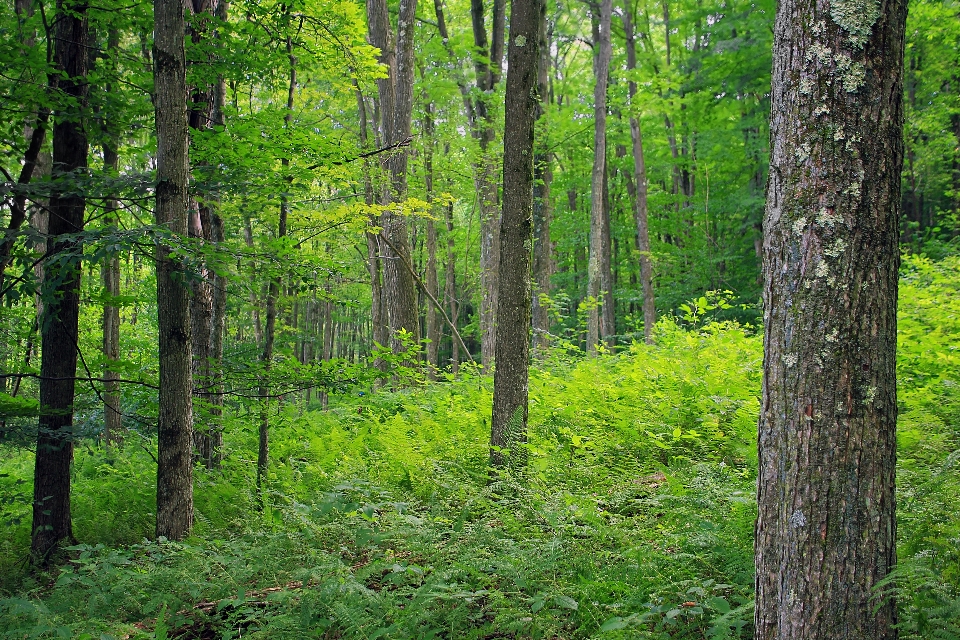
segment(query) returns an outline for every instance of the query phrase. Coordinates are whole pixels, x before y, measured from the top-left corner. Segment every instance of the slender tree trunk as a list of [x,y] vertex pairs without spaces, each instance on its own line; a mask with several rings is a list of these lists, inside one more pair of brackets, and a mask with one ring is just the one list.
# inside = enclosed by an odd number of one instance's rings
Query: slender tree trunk
[[537,88],[540,36],[545,7],[541,0],[513,0],[506,88],[505,117],[511,125],[504,133],[504,202],[501,226],[500,296],[498,300],[497,348],[491,433],[491,464],[495,469],[509,465],[519,468],[525,461],[528,403],[528,377],[531,322],[531,257],[530,246],[533,241],[533,181],[534,128],[538,104]]
[[[170,257],[170,247],[159,245],[157,252],[159,363],[160,372],[157,495],[157,536],[179,541],[190,534],[193,517],[192,458],[192,363],[189,306],[190,291],[184,280],[183,269]],[[153,53],[155,88],[154,104],[158,144],[157,162],[156,223],[167,227],[174,235],[182,236],[187,233],[188,185],[188,158],[184,36],[185,25],[183,0],[154,0],[155,32]]]
[[[426,308],[427,331],[426,335],[428,342],[426,347],[427,363],[427,372],[430,379],[435,379],[437,370],[440,338],[440,325],[438,311],[434,305],[427,303]],[[433,107],[432,102],[425,105],[424,133],[427,138],[424,150],[426,194],[428,203],[433,203],[433,148],[434,144]],[[437,235],[433,217],[426,220],[426,246],[427,252],[426,277],[426,286],[430,293],[435,297],[439,296],[436,253],[437,247]]]
[[540,28],[540,55],[538,71],[538,84],[539,104],[537,117],[540,124],[540,139],[534,159],[533,213],[534,240],[533,257],[533,295],[532,302],[533,348],[535,357],[542,356],[549,343],[550,320],[548,307],[541,299],[541,295],[549,296],[551,292],[551,280],[554,270],[550,229],[552,214],[550,199],[552,153],[547,148],[547,120],[545,116],[548,104],[548,78],[550,67],[550,39],[544,19]]
[[[45,563],[61,542],[73,539],[70,506],[70,472],[73,456],[73,410],[78,347],[79,293],[81,272],[77,255],[46,265],[43,282],[47,299],[41,333],[40,418],[35,462],[33,516],[31,554],[36,563]],[[88,89],[86,78],[89,62],[87,47],[88,27],[85,4],[61,0],[57,5],[55,57],[55,73],[60,74],[59,89],[68,102],[57,111],[53,133],[53,192],[49,206],[51,212],[48,231],[52,242],[52,255],[81,251],[77,241],[62,238],[66,234],[75,234],[83,230],[85,201],[71,186],[62,191],[58,183],[86,168],[88,147],[83,111],[86,105]]]
[[[456,327],[458,320],[458,305],[456,295],[456,257],[453,218],[453,203],[449,202],[445,207],[445,214],[447,247],[445,271],[445,293],[451,322]],[[459,341],[451,328],[451,372],[454,376],[458,376],[460,359],[459,348]]]
[[587,293],[589,305],[587,327],[587,353],[595,356],[601,336],[601,314],[603,273],[604,253],[610,249],[604,247],[604,228],[608,225],[603,200],[603,194],[606,166],[606,100],[609,66],[612,49],[610,32],[612,9],[612,0],[601,0],[599,6],[593,4],[595,35],[594,71],[596,80],[594,92],[594,156],[591,180],[591,215]]
[[759,436],[758,518],[756,528],[756,636],[757,640],[896,639],[894,602],[874,600],[874,589],[895,564],[896,326],[898,268],[898,223],[903,146],[902,81],[906,1],[888,0],[853,6],[809,0],[783,0],[778,7],[775,30],[771,126],[772,154],[764,228],[764,371]]
[[[652,266],[648,219],[647,180],[642,138],[638,115],[638,107],[634,103],[638,86],[632,77],[627,85],[630,101],[630,116],[629,120],[632,146],[633,166],[633,180],[635,184],[634,217],[636,231],[635,238],[635,245],[639,255],[640,269],[640,279],[643,297],[644,339],[648,344],[652,343],[652,329],[656,322],[655,302],[652,281]],[[625,33],[628,73],[634,71],[637,65],[635,37],[632,17],[632,4],[625,1],[622,16]]]
[[[271,391],[269,380],[274,351],[276,331],[277,307],[281,284],[281,273],[273,275],[269,284],[266,305],[266,318],[263,347],[261,358],[263,372],[259,392],[261,400],[256,484],[261,505],[263,500],[262,486],[267,474],[269,462],[269,402]],[[291,127],[297,79],[296,59],[293,53],[293,42],[291,37],[287,35],[286,48],[289,64],[289,75],[287,105],[287,112],[285,116],[285,128]],[[278,240],[286,237],[289,206],[286,196],[281,196],[277,236]],[[289,158],[281,158],[281,166],[285,169],[289,167]],[[283,264],[285,256],[278,256],[278,263]]]
[[614,291],[615,283],[612,271],[613,244],[611,234],[611,208],[609,190],[609,163],[605,163],[605,168],[603,178],[602,200],[603,216],[601,229],[600,276],[601,299],[600,336],[609,351],[613,353],[615,349],[615,337],[616,333]]
[[494,0],[494,11],[492,43],[489,49],[484,18],[485,14],[483,0],[471,0],[471,11],[475,50],[475,66],[479,95],[476,101],[476,113],[478,118],[480,155],[477,166],[477,187],[480,204],[481,226],[480,260],[481,276],[481,299],[480,320],[481,342],[481,361],[488,374],[493,366],[495,351],[497,298],[499,287],[500,212],[497,176],[498,164],[493,156],[496,137],[495,113],[490,102],[500,78],[501,72],[503,49],[505,5],[503,0]]
[[[104,306],[102,319],[103,349],[105,364],[103,376],[105,381],[103,395],[105,426],[103,439],[108,445],[121,443],[123,439],[120,388],[117,368],[120,358],[120,309],[115,300],[120,294],[120,260],[118,254],[112,254],[105,258],[101,268],[101,275],[104,292],[110,298]],[[116,123],[108,119],[113,114],[108,114],[103,124],[105,140],[103,146],[104,170],[114,175],[118,172],[118,155],[117,151],[119,140]],[[109,198],[104,203],[104,225],[112,227],[119,227],[118,203],[115,199]],[[107,41],[107,56],[111,57],[116,55],[119,44],[119,32],[115,29],[109,29]],[[113,87],[108,82],[105,93],[110,94]]]

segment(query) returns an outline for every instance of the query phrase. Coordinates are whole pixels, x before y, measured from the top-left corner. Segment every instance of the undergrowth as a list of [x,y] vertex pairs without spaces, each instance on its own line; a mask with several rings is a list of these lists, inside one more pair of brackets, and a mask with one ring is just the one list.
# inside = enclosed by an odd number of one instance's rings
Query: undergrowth
[[[122,452],[84,444],[77,449],[73,482],[74,530],[80,543],[70,549],[65,563],[46,574],[29,574],[21,564],[29,545],[32,452],[5,447],[0,479],[0,636],[102,638],[745,638],[752,637],[755,440],[762,342],[753,329],[726,322],[683,329],[667,319],[658,325],[656,346],[636,345],[621,354],[585,361],[556,356],[531,374],[529,466],[523,476],[487,481],[490,380],[472,376],[392,393],[367,390],[334,400],[327,412],[290,402],[271,417],[272,461],[263,511],[254,496],[256,407],[235,407],[227,423],[227,456],[220,472],[197,471],[195,536],[182,543],[151,541],[155,477],[150,438],[129,437]],[[901,292],[900,365],[899,566],[877,595],[900,600],[902,638],[957,638],[960,530],[953,506],[960,496],[957,474],[960,403],[956,391],[960,357],[953,342],[960,333],[960,261],[906,258]]]

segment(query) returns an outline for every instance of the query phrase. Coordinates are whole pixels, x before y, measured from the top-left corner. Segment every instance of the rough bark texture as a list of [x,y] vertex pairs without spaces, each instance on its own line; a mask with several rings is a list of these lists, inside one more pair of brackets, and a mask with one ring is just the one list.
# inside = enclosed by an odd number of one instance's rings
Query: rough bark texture
[[[540,122],[540,133],[541,141],[537,146],[537,151],[534,158],[533,215],[534,236],[533,259],[533,281],[532,320],[534,357],[538,357],[549,345],[550,318],[548,305],[541,303],[541,295],[549,296],[551,292],[551,279],[554,269],[550,227],[552,219],[552,209],[550,203],[550,189],[552,178],[551,164],[552,154],[546,147],[546,120],[545,115],[548,102],[548,73],[550,69],[550,39],[546,27],[546,20],[541,18],[540,39],[540,55],[538,71],[538,90],[540,101],[538,107],[537,117]],[[546,6],[543,2],[541,10],[546,11]]]
[[500,295],[498,299],[497,348],[491,435],[491,465],[495,468],[523,464],[528,406],[528,378],[531,319],[531,251],[533,224],[533,159],[534,127],[538,104],[537,90],[540,32],[543,13],[540,0],[513,0],[506,86],[505,117],[510,126],[504,133],[504,195],[500,239]]
[[[427,374],[430,379],[435,379],[437,370],[440,338],[440,322],[437,308],[431,304],[426,304],[426,318],[427,322],[426,335],[428,342],[426,346],[427,366]],[[434,144],[433,107],[432,103],[427,103],[425,107],[424,126],[424,133],[426,137],[424,153],[425,171],[425,189],[428,203],[433,203],[434,178],[433,169],[433,148]],[[426,220],[426,239],[427,259],[425,278],[427,291],[435,298],[439,297],[436,253],[437,247],[437,235],[433,217]]]
[[609,253],[609,247],[605,247],[604,229],[609,226],[603,196],[606,168],[606,95],[612,46],[610,34],[612,7],[612,0],[601,0],[599,6],[593,5],[593,12],[599,7],[599,16],[595,16],[594,39],[595,43],[594,68],[596,82],[594,90],[594,157],[591,178],[591,217],[587,293],[590,305],[588,312],[587,331],[587,354],[596,355],[601,335],[601,303],[604,292],[602,286],[605,279],[603,269],[604,262],[609,270],[609,257],[604,261],[604,252]]
[[[445,217],[447,236],[447,246],[445,272],[445,295],[449,311],[449,317],[452,324],[455,328],[458,320],[458,303],[456,297],[456,257],[453,218],[453,203],[449,202],[445,208]],[[458,376],[460,359],[459,348],[459,341],[451,329],[451,356],[450,360],[451,372],[454,376]]]
[[[178,541],[190,534],[193,517],[192,458],[192,363],[189,306],[190,293],[180,266],[171,260],[169,247],[159,246],[157,259],[159,358],[160,382],[159,398],[157,500],[157,535]],[[155,34],[153,51],[155,90],[154,100],[158,148],[157,156],[156,223],[181,236],[187,234],[187,212],[188,158],[184,37],[185,27],[183,0],[154,0]]]
[[[652,265],[650,249],[647,197],[647,181],[642,136],[636,109],[631,108],[629,121],[631,136],[634,171],[635,195],[634,199],[635,247],[639,255],[640,271],[640,279],[643,296],[642,308],[644,323],[644,338],[647,343],[652,343],[652,330],[656,320],[655,302],[652,281]],[[637,66],[635,36],[632,15],[632,3],[625,1],[622,16],[625,34],[628,72],[635,70]],[[631,106],[637,91],[637,83],[631,78],[628,84],[628,90]]]
[[765,216],[763,246],[765,349],[759,440],[758,517],[756,531],[756,636],[759,640],[896,639],[896,613],[892,600],[878,607],[871,591],[895,563],[895,427],[897,412],[895,366],[899,212],[902,157],[902,73],[906,4],[905,0],[784,0],[779,6],[775,28],[771,128],[772,155]]
[[[31,554],[36,562],[45,562],[61,542],[73,540],[70,501],[70,472],[73,456],[73,409],[78,346],[79,292],[81,271],[76,258],[48,264],[44,276],[45,305],[41,328],[40,418],[35,462],[33,516]],[[49,205],[51,212],[48,231],[52,243],[51,254],[79,251],[76,241],[60,239],[63,234],[74,234],[83,230],[85,201],[71,185],[61,187],[58,183],[86,168],[88,145],[82,115],[88,92],[86,77],[89,61],[87,48],[88,26],[85,3],[62,1],[57,3],[55,67],[62,75],[58,85],[67,101],[57,111],[53,132],[53,192]]]

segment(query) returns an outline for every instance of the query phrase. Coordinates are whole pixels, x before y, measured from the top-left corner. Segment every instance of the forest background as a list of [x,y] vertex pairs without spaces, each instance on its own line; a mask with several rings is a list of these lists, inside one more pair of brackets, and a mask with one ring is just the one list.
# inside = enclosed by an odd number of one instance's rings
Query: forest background
[[[349,636],[486,633],[501,629],[532,636],[609,633],[748,635],[750,628],[750,531],[758,377],[759,247],[767,160],[773,2],[633,2],[615,6],[605,116],[606,151],[599,175],[594,151],[600,4],[549,4],[537,136],[535,348],[530,454],[536,481],[493,490],[484,483],[490,378],[464,362],[490,363],[490,298],[503,123],[503,4],[474,9],[465,2],[420,4],[414,24],[411,138],[384,139],[377,84],[384,76],[369,41],[365,7],[352,2],[236,3],[196,10],[187,44],[189,87],[222,87],[222,101],[196,90],[190,136],[191,194],[196,216],[213,215],[196,238],[177,237],[152,220],[156,144],[153,113],[152,11],[148,4],[83,6],[89,18],[89,93],[85,105],[51,89],[54,65],[51,20],[66,9],[19,1],[2,3],[0,50],[4,195],[11,229],[3,258],[0,365],[3,539],[5,633],[58,633],[163,633],[192,625],[196,602],[217,601],[205,625],[254,633],[286,628]],[[957,574],[944,547],[958,532],[946,506],[958,488],[944,474],[955,465],[957,284],[955,254],[960,222],[960,22],[956,3],[916,1],[909,5],[902,238],[907,255],[902,308],[901,532],[906,582],[917,596],[905,606],[907,631],[957,633]],[[50,136],[37,148],[37,167],[17,178],[36,132],[53,113],[72,111],[87,122],[89,169],[56,179],[87,199],[84,229],[58,260],[81,260],[80,369],[74,412],[80,446],[73,471],[76,530],[81,545],[54,583],[32,582],[16,565],[29,547],[32,452],[39,393],[39,335],[43,326],[51,161]],[[193,289],[207,294],[222,345],[196,357],[212,385],[197,384],[195,420],[214,442],[198,444],[197,539],[184,545],[139,542],[152,534],[158,374],[154,245],[171,244]],[[383,299],[389,250],[382,186],[397,154],[406,156],[406,197],[393,221],[409,237],[409,267],[418,282],[416,335],[391,342]],[[588,288],[592,246],[606,257],[602,299]],[[643,260],[648,259],[659,324],[644,314]],[[586,360],[592,317],[607,345],[598,360]],[[627,551],[601,570],[581,548]],[[641,133],[643,180],[638,177],[631,119]],[[640,239],[640,202],[645,210],[649,250]],[[272,428],[274,449],[263,453],[262,432]],[[272,599],[261,589],[296,582]],[[599,211],[608,228],[590,233]],[[356,585],[336,591],[331,575]],[[454,557],[453,573],[435,569]],[[18,201],[26,219],[13,226]],[[217,568],[197,568],[213,554]],[[929,500],[910,508],[916,491]]]

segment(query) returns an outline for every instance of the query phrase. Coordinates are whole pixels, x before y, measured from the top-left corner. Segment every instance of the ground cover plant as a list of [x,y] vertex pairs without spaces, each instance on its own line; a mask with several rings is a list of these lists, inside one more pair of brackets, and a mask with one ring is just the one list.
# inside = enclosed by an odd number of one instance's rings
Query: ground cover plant
[[[273,458],[262,511],[255,492],[254,421],[239,413],[228,418],[225,466],[218,473],[197,469],[195,534],[184,542],[152,541],[154,469],[149,440],[130,437],[121,451],[85,441],[75,454],[73,507],[76,537],[66,563],[46,573],[28,573],[22,563],[29,547],[30,450],[5,445],[0,480],[4,534],[0,548],[0,633],[3,637],[180,638],[751,638],[756,465],[755,440],[762,345],[754,327],[709,319],[693,302],[685,319],[660,321],[654,345],[636,344],[624,353],[590,360],[559,350],[531,374],[531,429],[526,473],[487,479],[490,379],[471,375],[393,392],[363,389],[332,399],[328,410],[288,403],[275,420]],[[898,477],[899,566],[876,597],[898,596],[903,638],[957,638],[960,609],[956,465],[960,456],[957,336],[960,332],[960,260],[906,257],[902,273],[899,352],[900,442]]]

